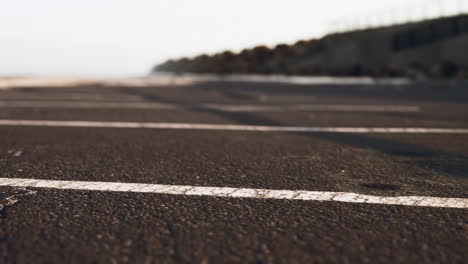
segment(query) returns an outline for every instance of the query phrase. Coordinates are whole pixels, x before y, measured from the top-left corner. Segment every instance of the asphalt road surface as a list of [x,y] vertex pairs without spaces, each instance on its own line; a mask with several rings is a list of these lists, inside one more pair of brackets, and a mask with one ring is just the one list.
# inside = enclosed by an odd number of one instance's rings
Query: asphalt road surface
[[163,85],[146,87],[89,85],[73,87],[22,87],[0,90],[0,263],[379,263],[468,263],[468,87],[449,85],[303,85],[213,81],[179,85]]

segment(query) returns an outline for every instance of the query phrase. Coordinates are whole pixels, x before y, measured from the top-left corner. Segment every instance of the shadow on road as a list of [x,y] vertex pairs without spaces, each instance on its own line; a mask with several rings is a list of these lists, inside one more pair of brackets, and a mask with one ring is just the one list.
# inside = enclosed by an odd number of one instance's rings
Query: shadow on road
[[[289,132],[287,133],[298,134],[302,136],[318,138],[332,142],[357,148],[370,149],[386,154],[403,158],[407,158],[404,162],[413,166],[434,171],[438,173],[452,177],[463,178],[468,178],[468,158],[464,155],[452,153],[444,151],[430,149],[419,145],[405,143],[393,140],[373,137],[365,134],[341,133],[311,133]],[[185,105],[187,110],[216,115],[239,124],[250,125],[279,126],[290,126],[290,124],[279,122],[250,113],[236,112],[230,112],[213,109],[194,104],[195,105]],[[179,102],[164,99],[147,90],[141,90],[126,88],[122,88],[120,91],[127,94],[138,95],[147,101],[152,102],[175,104],[179,104]],[[205,87],[195,86],[186,88],[189,89],[199,88],[205,89]]]

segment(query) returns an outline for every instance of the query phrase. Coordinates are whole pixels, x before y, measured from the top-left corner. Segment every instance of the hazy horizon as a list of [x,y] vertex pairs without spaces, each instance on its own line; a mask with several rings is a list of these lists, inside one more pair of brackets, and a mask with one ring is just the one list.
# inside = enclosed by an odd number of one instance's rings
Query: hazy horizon
[[330,23],[335,20],[375,14],[378,19],[379,13],[394,8],[400,9],[411,4],[419,4],[421,0],[383,0],[379,1],[365,0],[354,2],[339,0],[332,0],[324,2],[303,0],[289,1],[273,1],[259,0],[254,2],[243,0],[233,2],[208,0],[196,1],[181,0],[161,1],[140,0],[136,1],[112,1],[108,0],[96,1],[86,0],[78,2],[51,0],[36,1],[30,0],[16,0],[5,3],[0,11],[0,40],[2,47],[0,51],[0,76],[34,75],[39,76],[61,75],[70,76],[141,76],[149,72],[152,66],[171,58],[230,50],[236,51],[257,45],[275,45],[281,43],[291,43],[303,39],[317,38],[326,34]]

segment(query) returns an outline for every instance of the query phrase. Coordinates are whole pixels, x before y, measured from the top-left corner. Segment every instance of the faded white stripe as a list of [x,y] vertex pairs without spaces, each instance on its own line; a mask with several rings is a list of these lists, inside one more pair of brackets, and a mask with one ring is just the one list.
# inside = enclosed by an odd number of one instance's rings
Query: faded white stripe
[[179,104],[154,103],[136,102],[99,102],[53,101],[0,101],[0,107],[23,108],[78,108],[101,109],[191,109],[204,108],[230,112],[304,112],[308,111],[327,112],[421,112],[420,106],[380,105],[313,105],[301,104],[279,105],[240,105],[218,104],[185,105]]
[[281,106],[255,105],[227,105],[209,104],[205,106],[219,110],[235,112],[296,112],[307,111],[311,112],[315,111],[319,112],[323,111],[324,112],[419,112],[421,111],[420,107],[416,106],[408,106],[386,105],[308,105],[304,104],[288,105]]
[[457,129],[451,128],[390,128],[376,127],[372,128],[366,127],[317,127],[283,126],[264,126],[244,125],[222,124],[207,124],[185,123],[152,123],[130,122],[111,122],[89,121],[62,121],[40,120],[0,120],[0,126],[35,126],[58,127],[84,127],[107,128],[136,128],[159,129],[203,130],[247,131],[268,132],[292,132],[315,133],[403,133],[426,134],[468,134],[468,128],[461,128]]
[[72,190],[105,191],[116,192],[151,193],[159,194],[201,196],[237,198],[272,199],[300,200],[309,201],[327,201],[351,203],[412,206],[468,209],[468,199],[464,198],[449,198],[418,196],[406,196],[394,197],[374,196],[361,194],[341,192],[307,191],[256,189],[244,188],[210,187],[149,184],[128,183],[106,182],[68,181],[44,180],[9,178],[0,178],[0,186],[22,187],[45,188]]
[[20,107],[23,105],[34,104],[37,102],[45,103],[45,108],[48,102],[56,103],[64,102],[62,103],[90,102],[96,104],[100,102],[143,102],[142,96],[112,93],[91,93],[81,92],[83,93],[75,92],[52,93],[36,92],[30,92],[26,93],[18,92],[12,92],[8,93],[0,94],[1,102],[0,100],[0,105],[5,105],[2,107]]
[[45,87],[50,88],[55,87],[59,88],[83,86],[115,86],[136,87],[140,87],[174,85],[186,85],[191,84],[197,81],[195,77],[187,76],[175,77],[171,75],[165,76],[155,76],[139,78],[93,78],[71,77],[38,77],[0,78],[0,90],[5,89],[9,89],[19,87],[26,87],[30,88],[35,87]]
[[95,109],[175,109],[179,108],[176,105],[159,103],[148,103],[140,102],[136,103],[130,102],[87,102],[65,101],[56,102],[54,101],[0,101],[0,107],[7,108],[72,108]]

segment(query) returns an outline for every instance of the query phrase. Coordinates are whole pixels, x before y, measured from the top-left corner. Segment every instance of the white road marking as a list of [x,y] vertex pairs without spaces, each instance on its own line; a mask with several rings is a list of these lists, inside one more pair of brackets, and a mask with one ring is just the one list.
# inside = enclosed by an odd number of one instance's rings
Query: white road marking
[[329,85],[372,85],[376,86],[381,85],[397,85],[399,86],[408,85],[412,83],[408,78],[383,78],[361,77],[342,77],[320,76],[296,76],[274,75],[239,74],[223,76],[211,75],[184,74],[183,76],[190,76],[199,81],[217,81],[248,82],[271,83],[279,83],[303,85],[316,85],[320,84]]
[[94,78],[72,77],[26,77],[0,78],[0,90],[5,90],[20,87],[26,87],[30,88],[37,87],[46,87],[50,88],[52,87],[61,88],[83,86],[114,86],[137,87],[164,86],[169,85],[186,85],[191,84],[198,80],[196,78],[189,76],[176,77],[171,75],[164,76],[156,76],[136,78]]
[[425,134],[468,134],[468,128],[395,128],[373,127],[312,127],[290,126],[265,126],[245,125],[223,124],[207,124],[185,123],[152,123],[130,122],[112,122],[90,121],[63,121],[41,120],[0,120],[0,126],[34,126],[57,127],[82,127],[105,128],[135,128],[158,129],[202,130],[246,131],[267,132],[291,132],[314,133],[402,133]]
[[281,94],[277,95],[278,94],[263,94],[258,96],[258,100],[261,102],[282,103],[288,103],[292,101],[306,103],[316,102],[317,98],[316,96],[304,95]]
[[160,103],[132,102],[99,102],[53,101],[17,101],[9,100],[7,101],[0,101],[0,107],[7,108],[59,108],[78,108],[101,109],[178,109],[204,108],[230,112],[303,112],[307,111],[311,112],[315,111],[320,112],[398,112],[421,112],[420,106],[388,105],[313,105],[301,104],[279,105],[244,105],[214,104],[184,105]]
[[468,209],[468,199],[464,198],[446,198],[436,197],[414,196],[386,197],[343,192],[337,192],[286,190],[253,189],[249,188],[204,187],[200,186],[188,186],[130,183],[106,182],[72,181],[42,180],[32,179],[7,178],[0,178],[0,186],[46,188],[68,190],[104,191],[115,192],[151,193],[158,194],[219,197],[238,198],[269,199],[303,200],[306,201],[328,201],[350,203],[413,206],[428,207],[457,208]]
[[205,106],[207,106],[219,110],[235,112],[299,112],[303,111],[332,112],[419,112],[421,111],[420,107],[416,106],[408,106],[386,105],[311,105],[301,104],[278,106],[280,105],[273,106],[263,105],[225,105],[209,104]]
[[0,101],[0,107],[7,108],[72,108],[95,109],[175,109],[179,108],[176,105],[159,103],[131,102],[87,102],[65,101],[59,101],[61,102],[53,101]]
[[0,101],[0,105],[4,105],[4,107],[14,107],[17,105],[24,106],[22,105],[33,104],[39,102],[46,107],[48,102],[52,102],[52,106],[54,103],[61,102],[65,103],[88,102],[97,104],[100,102],[143,102],[143,98],[141,96],[124,94],[110,93],[82,93],[77,92],[69,93],[64,92],[60,93],[56,92],[55,93],[33,92],[24,93],[20,92],[12,92],[10,93],[0,94],[0,98],[4,101]]
[[144,87],[174,85],[187,85],[200,82],[222,81],[239,82],[286,83],[284,84],[313,85],[321,84],[328,85],[371,85],[375,86],[386,85],[384,86],[393,85],[401,86],[411,84],[411,80],[404,78],[382,78],[360,77],[341,77],[319,76],[301,76],[267,75],[236,75],[222,76],[206,74],[202,75],[198,74],[182,74],[184,75],[165,73],[153,73],[151,76],[130,78],[107,78],[61,77],[0,77],[0,90],[21,87],[53,87],[62,88],[86,85],[109,86]]

